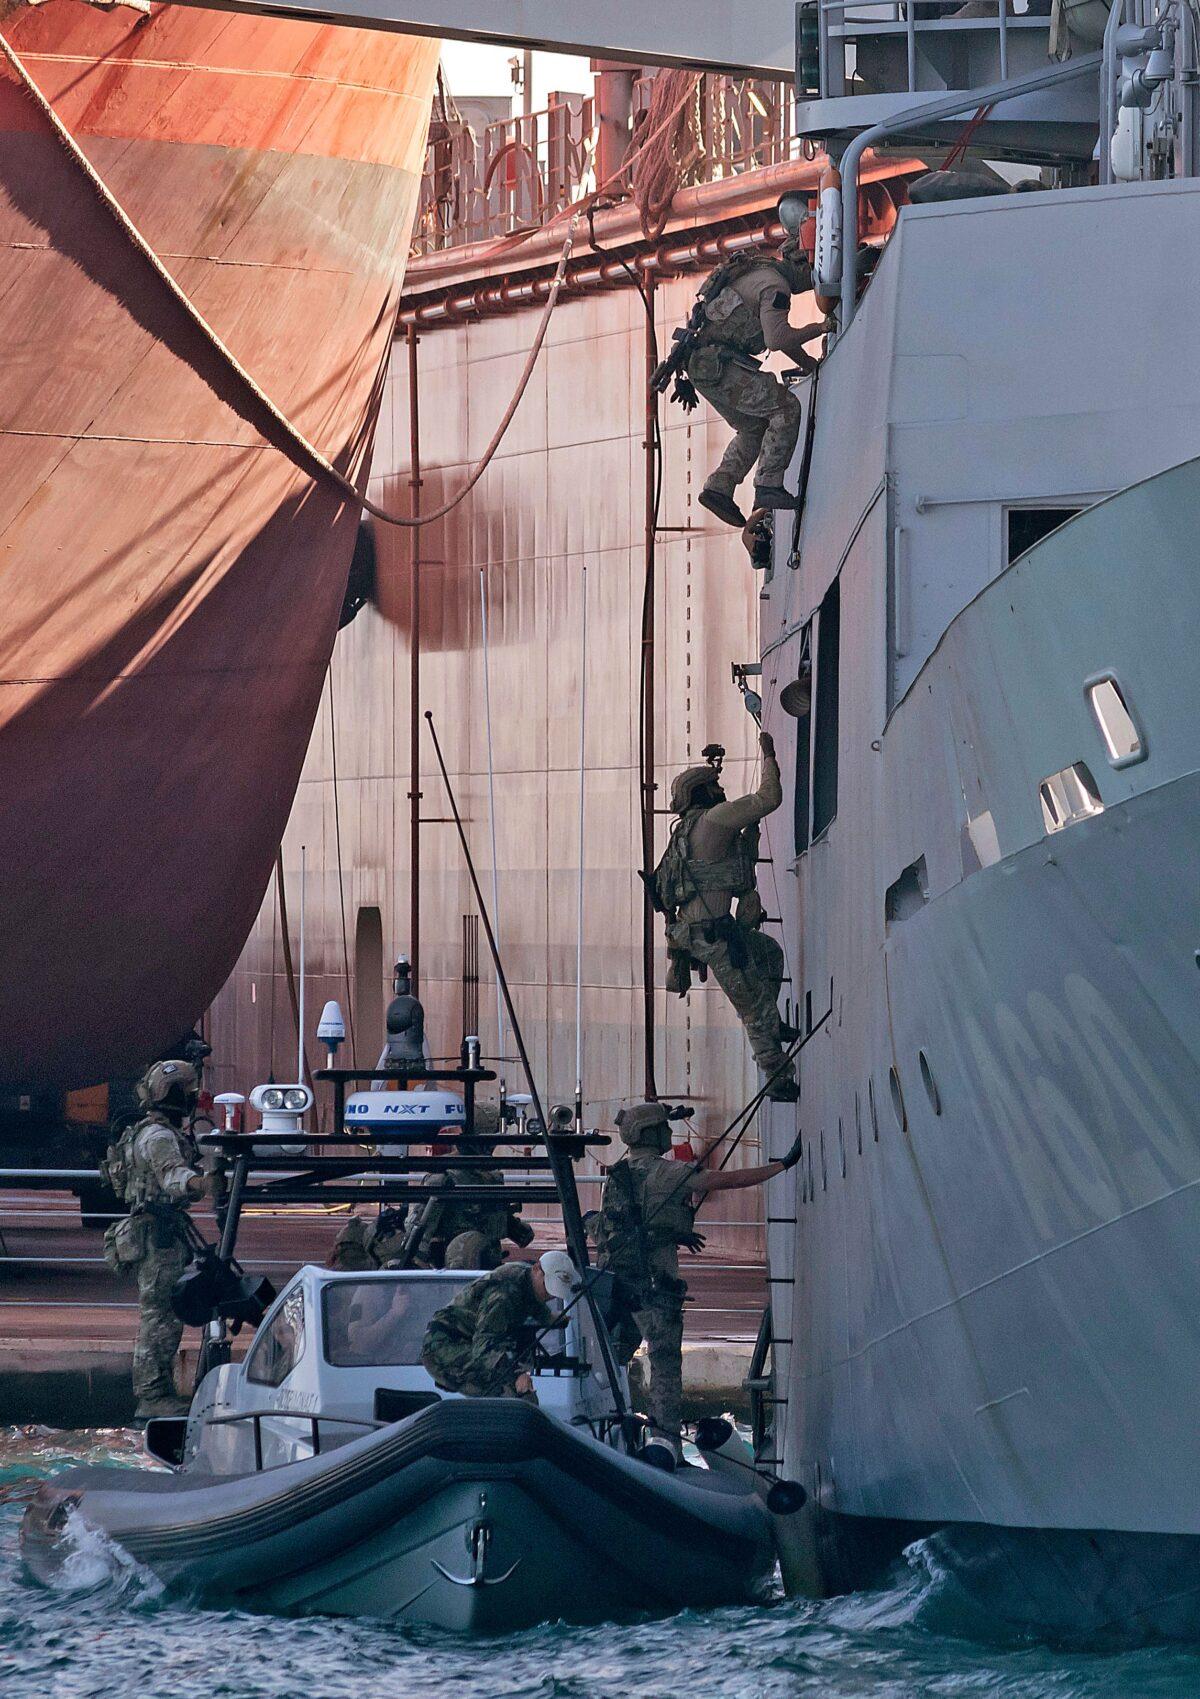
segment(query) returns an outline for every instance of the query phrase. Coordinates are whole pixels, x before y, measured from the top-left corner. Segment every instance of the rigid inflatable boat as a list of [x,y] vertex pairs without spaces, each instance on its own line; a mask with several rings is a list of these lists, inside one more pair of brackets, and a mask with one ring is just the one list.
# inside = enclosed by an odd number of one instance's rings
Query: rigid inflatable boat
[[23,1555],[36,1578],[50,1580],[85,1530],[98,1530],[175,1591],[271,1612],[365,1615],[476,1633],[504,1632],[553,1618],[581,1621],[763,1599],[771,1587],[776,1558],[772,1516],[755,1473],[714,1455],[714,1466],[664,1471],[630,1448],[612,1413],[584,1305],[568,1316],[562,1353],[534,1364],[539,1404],[442,1396],[418,1361],[427,1320],[473,1274],[441,1270],[346,1274],[308,1266],[281,1292],[242,1363],[218,1365],[203,1380],[188,1418],[151,1422],[146,1441],[167,1470],[86,1466],[48,1480],[28,1509],[22,1531]]

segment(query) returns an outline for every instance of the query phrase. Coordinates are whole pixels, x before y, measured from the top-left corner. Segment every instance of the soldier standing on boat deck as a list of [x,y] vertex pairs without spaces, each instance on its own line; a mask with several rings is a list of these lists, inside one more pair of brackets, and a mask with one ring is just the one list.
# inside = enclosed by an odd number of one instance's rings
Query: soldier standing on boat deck
[[423,1340],[421,1362],[440,1389],[473,1397],[519,1398],[537,1404],[530,1369],[522,1366],[529,1330],[538,1331],[553,1325],[547,1299],[552,1296],[567,1306],[580,1290],[580,1275],[566,1251],[545,1251],[537,1263],[509,1262],[471,1283],[432,1317]]
[[694,1227],[696,1212],[708,1192],[753,1187],[796,1165],[802,1140],[798,1137],[784,1159],[737,1171],[706,1170],[701,1161],[685,1162],[665,1158],[671,1144],[668,1105],[645,1102],[621,1110],[615,1124],[628,1152],[608,1170],[599,1211],[591,1223],[598,1268],[611,1271],[616,1280],[618,1319],[611,1333],[619,1362],[627,1365],[644,1337],[650,1360],[649,1416],[652,1433],[668,1441],[678,1454],[681,1434],[683,1305],[688,1286],[679,1273],[678,1246],[698,1253],[705,1243]]
[[[805,346],[830,329],[827,319],[796,329],[788,321],[792,296],[812,289],[811,271],[799,243],[789,239],[775,255],[745,255],[727,261],[710,275],[700,292],[688,326],[676,334],[680,352],[674,397],[690,412],[700,394],[737,433],[699,495],[700,504],[726,522],[743,528],[747,520],[734,498],[737,488],[757,463],[753,506],[765,510],[796,508],[797,500],[783,485],[797,443],[802,415],[800,402],[784,382],[758,364],[763,353],[781,351],[802,375],[811,372],[816,364]],[[671,365],[670,355],[659,373]]]
[[759,822],[781,805],[782,790],[772,737],[759,733],[763,760],[762,782],[754,793],[727,801],[714,761],[686,769],[672,782],[671,807],[678,816],[665,853],[649,882],[653,902],[666,915],[669,961],[667,988],[683,996],[690,987],[691,969],[710,970],[743,1022],[758,1066],[770,1080],[766,1094],[776,1101],[796,1101],[798,1094],[793,1065],[785,1056],[781,1043],[798,1035],[782,1021],[777,1004],[785,968],[781,946],[761,930],[765,914],[756,886]]
[[139,1294],[139,1329],[133,1355],[133,1389],[137,1399],[135,1419],[186,1413],[189,1401],[177,1395],[174,1378],[174,1362],[184,1328],[171,1306],[171,1294],[189,1259],[185,1228],[187,1206],[210,1191],[210,1177],[198,1171],[198,1152],[189,1128],[201,1086],[197,1070],[189,1061],[169,1060],[154,1064],[136,1088],[145,1114],[110,1147],[102,1168],[117,1196],[128,1206],[129,1214],[111,1226],[105,1234],[105,1257],[111,1269],[136,1268]]

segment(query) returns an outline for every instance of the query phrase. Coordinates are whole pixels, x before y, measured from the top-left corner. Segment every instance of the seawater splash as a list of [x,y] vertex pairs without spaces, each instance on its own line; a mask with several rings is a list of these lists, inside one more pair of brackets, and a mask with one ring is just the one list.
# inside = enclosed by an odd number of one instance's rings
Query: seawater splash
[[122,1554],[85,1526],[77,1536],[73,1577],[54,1589],[37,1586],[22,1570],[16,1536],[25,1502],[40,1480],[76,1462],[139,1462],[139,1440],[128,1433],[66,1434],[26,1429],[0,1436],[0,1690],[6,1699],[196,1699],[445,1699],[1193,1699],[1200,1690],[1200,1651],[1161,1646],[1115,1655],[1056,1650],[1013,1634],[960,1588],[935,1539],[912,1545],[882,1587],[818,1604],[792,1600],[762,1609],[736,1608],[631,1624],[582,1628],[548,1625],[496,1642],[464,1642],[430,1631],[361,1620],[312,1618],[287,1621],[230,1610],[202,1609],[163,1594]]
[[50,1584],[52,1590],[62,1593],[81,1593],[103,1588],[129,1602],[159,1598],[164,1590],[161,1582],[100,1530],[88,1524],[75,1509],[67,1517],[63,1531],[68,1553]]

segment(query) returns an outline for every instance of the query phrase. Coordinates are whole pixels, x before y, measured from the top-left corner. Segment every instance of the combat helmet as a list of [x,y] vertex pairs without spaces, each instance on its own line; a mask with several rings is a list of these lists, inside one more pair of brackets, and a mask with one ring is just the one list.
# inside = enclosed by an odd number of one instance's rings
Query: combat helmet
[[690,767],[678,774],[672,783],[670,800],[672,811],[677,814],[683,814],[691,806],[694,793],[706,785],[719,784],[719,775],[712,764],[704,764]]
[[138,1100],[143,1107],[152,1108],[166,1106],[183,1110],[192,1108],[200,1089],[200,1078],[196,1068],[191,1062],[175,1059],[157,1062],[151,1066],[135,1088]]
[[661,1103],[643,1102],[621,1109],[614,1121],[623,1144],[632,1149],[652,1149],[663,1155],[671,1144],[667,1106]]
[[490,1155],[493,1149],[492,1139],[501,1131],[500,1106],[495,1102],[477,1099],[474,1105],[472,1130],[469,1134],[465,1130],[457,1137],[456,1144],[461,1153]]

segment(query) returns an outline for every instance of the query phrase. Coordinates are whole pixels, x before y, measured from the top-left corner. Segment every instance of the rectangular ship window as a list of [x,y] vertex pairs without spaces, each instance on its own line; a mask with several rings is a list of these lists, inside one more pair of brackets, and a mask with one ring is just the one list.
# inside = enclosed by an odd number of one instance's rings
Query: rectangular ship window
[[1110,761],[1114,766],[1124,766],[1141,759],[1146,752],[1144,743],[1119,684],[1110,674],[1089,683],[1087,687],[1088,700],[1105,743]]
[[805,676],[807,668],[808,689],[807,706],[805,690],[799,687],[795,693],[794,709],[789,709],[783,692],[779,704],[794,713],[797,719],[794,779],[794,847],[797,858],[808,849],[810,838],[810,771],[811,749],[811,676],[812,624],[811,620],[801,635],[800,683]]
[[837,812],[839,723],[840,583],[835,579],[822,601],[818,621],[813,737],[814,742],[813,763],[812,833],[815,839],[829,826]]
[[1078,507],[1072,506],[1009,508],[1007,512],[1007,544],[1006,565],[1011,563],[1082,510]]
[[1046,831],[1055,832],[1077,822],[1103,812],[1103,805],[1092,774],[1085,763],[1078,762],[1043,781],[1039,787],[1039,794]]

